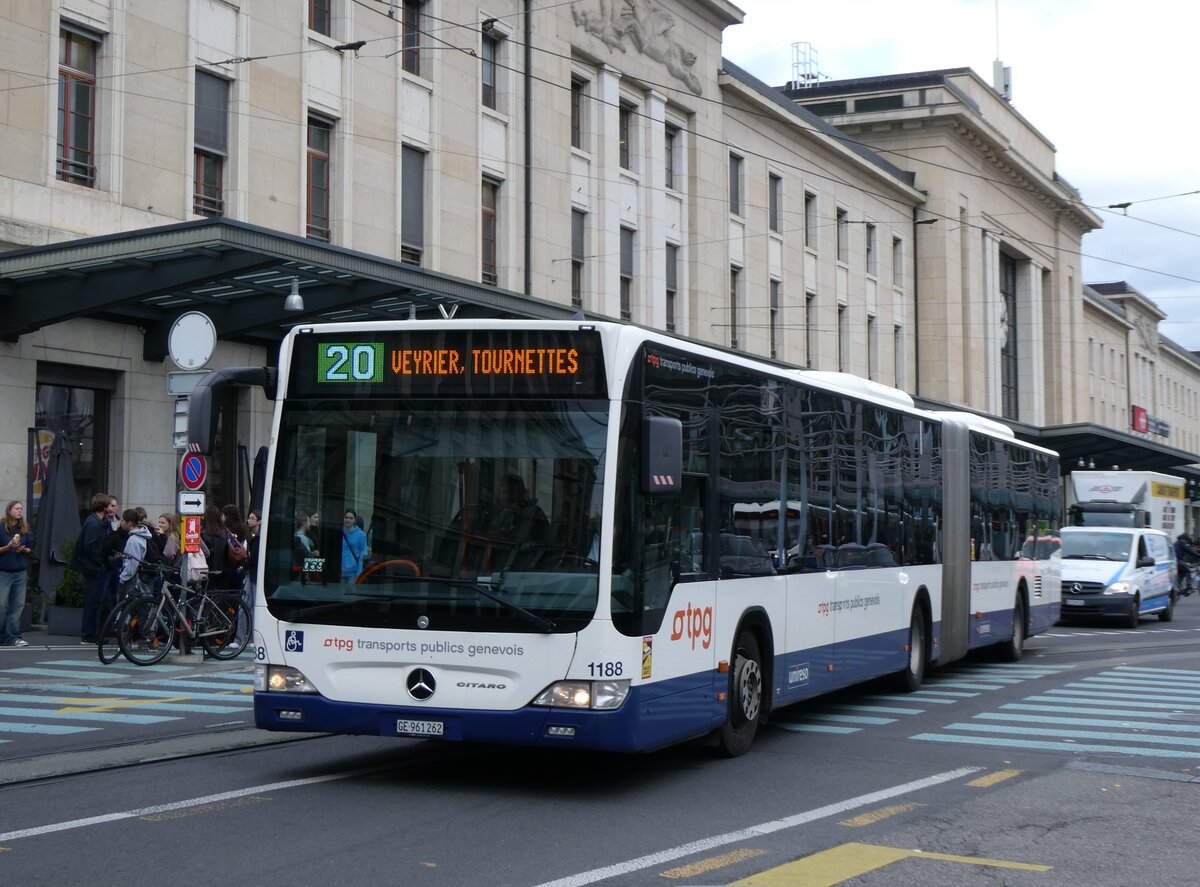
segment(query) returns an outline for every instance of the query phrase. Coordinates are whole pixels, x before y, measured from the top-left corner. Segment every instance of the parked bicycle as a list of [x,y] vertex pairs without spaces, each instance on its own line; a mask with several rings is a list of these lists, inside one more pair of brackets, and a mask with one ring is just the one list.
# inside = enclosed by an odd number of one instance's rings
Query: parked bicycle
[[[161,661],[177,643],[202,646],[206,654],[220,660],[233,659],[244,650],[249,640],[250,612],[238,590],[207,589],[207,579],[194,583],[180,583],[172,573],[162,570],[163,579],[156,590],[143,580],[123,603],[115,618],[114,630],[120,653],[137,665],[150,665]],[[106,638],[101,636],[101,656],[106,649]]]
[[1179,592],[1183,596],[1188,596],[1195,592],[1200,592],[1200,563],[1189,561],[1182,564],[1183,569]]

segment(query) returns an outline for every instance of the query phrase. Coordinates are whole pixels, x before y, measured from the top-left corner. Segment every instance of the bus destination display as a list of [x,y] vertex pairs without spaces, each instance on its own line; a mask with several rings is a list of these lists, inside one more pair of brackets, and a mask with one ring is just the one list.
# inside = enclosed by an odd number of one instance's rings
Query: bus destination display
[[341,332],[336,338],[315,335],[297,340],[289,390],[290,396],[430,396],[605,396],[604,374],[599,335],[595,331],[491,330],[465,333],[450,331],[375,333],[356,339]]

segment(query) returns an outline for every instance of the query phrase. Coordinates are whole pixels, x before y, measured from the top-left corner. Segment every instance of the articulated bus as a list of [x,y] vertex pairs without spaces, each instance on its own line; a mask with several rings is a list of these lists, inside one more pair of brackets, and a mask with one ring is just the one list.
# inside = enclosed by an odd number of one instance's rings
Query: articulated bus
[[[268,730],[382,735],[636,752],[705,736],[727,756],[743,754],[772,710],[870,679],[888,675],[900,689],[917,689],[928,669],[991,645],[1003,659],[1017,659],[1027,638],[1059,620],[1058,552],[1024,543],[1057,531],[1060,517],[1058,457],[1017,440],[1007,426],[971,415],[921,411],[904,393],[850,376],[791,369],[629,325],[576,321],[421,321],[300,326],[285,336],[277,369],[231,369],[209,374],[192,399],[190,431],[193,449],[211,446],[222,386],[260,382],[276,397],[254,613],[256,724]],[[361,529],[370,546],[361,557],[346,542]]]

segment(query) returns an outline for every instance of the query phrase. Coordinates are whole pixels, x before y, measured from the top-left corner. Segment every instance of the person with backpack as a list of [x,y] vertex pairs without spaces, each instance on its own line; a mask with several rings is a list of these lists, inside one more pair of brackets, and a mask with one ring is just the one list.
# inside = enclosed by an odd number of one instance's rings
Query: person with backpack
[[104,541],[111,530],[105,517],[112,496],[106,493],[95,493],[89,503],[90,512],[84,521],[74,546],[68,566],[83,575],[84,583],[83,606],[81,618],[81,644],[95,645],[102,617],[101,611],[108,578],[102,552]]
[[135,580],[138,569],[147,559],[147,553],[151,540],[151,532],[143,525],[143,518],[138,509],[126,509],[122,515],[121,525],[125,533],[126,540],[120,556],[121,565],[118,577],[118,600],[129,591]]

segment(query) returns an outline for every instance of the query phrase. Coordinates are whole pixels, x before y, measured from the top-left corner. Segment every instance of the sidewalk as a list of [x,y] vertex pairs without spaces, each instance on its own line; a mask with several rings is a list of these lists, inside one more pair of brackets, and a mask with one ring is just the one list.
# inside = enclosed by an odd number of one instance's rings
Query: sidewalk
[[[96,648],[96,644],[82,644],[78,636],[69,635],[49,634],[47,626],[35,624],[32,628],[25,630],[22,636],[29,646],[24,647],[0,646],[0,653],[35,652],[56,649],[71,649],[90,650],[94,656]],[[196,647],[192,654],[185,656],[175,647],[166,657],[165,662],[177,662],[184,658],[188,663],[210,669],[215,668],[223,669],[245,667],[253,664],[252,645],[248,645],[242,653],[230,660],[217,660],[205,655],[200,647]]]

